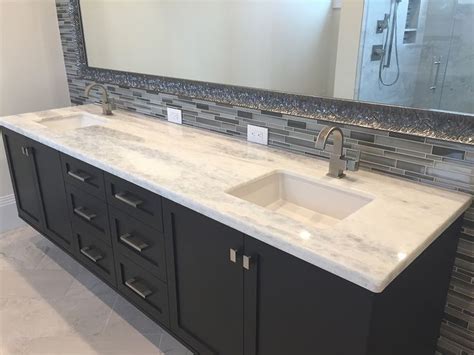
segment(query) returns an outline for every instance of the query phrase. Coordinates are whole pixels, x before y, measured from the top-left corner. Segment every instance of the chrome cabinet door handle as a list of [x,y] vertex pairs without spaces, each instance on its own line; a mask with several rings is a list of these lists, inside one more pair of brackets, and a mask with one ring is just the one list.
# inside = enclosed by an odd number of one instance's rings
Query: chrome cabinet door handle
[[129,288],[134,292],[144,299],[145,299],[152,294],[152,291],[147,287],[145,283],[144,283],[140,280],[136,278],[132,278],[130,279],[125,281],[125,285]]
[[29,157],[31,148],[30,147],[26,147],[22,146],[21,148],[22,154],[26,156],[27,157]]
[[86,182],[89,178],[90,180],[91,176],[83,172],[79,171],[68,171],[67,174],[77,180],[81,181],[82,182]]
[[88,246],[80,249],[80,252],[95,263],[103,258],[103,254],[102,256],[99,251],[93,248],[93,247]]
[[234,263],[238,262],[237,261],[238,256],[240,256],[242,254],[240,249],[229,248],[229,260]]
[[129,233],[124,233],[126,234],[120,235],[119,239],[132,248],[139,252],[141,252],[149,246],[146,242],[143,241],[139,238]]
[[79,207],[74,208],[74,213],[90,222],[91,221],[97,216],[96,214],[92,212],[88,212],[86,207],[81,206]]
[[141,203],[142,205],[143,201],[130,195],[129,193],[125,192],[120,192],[115,194],[114,193],[114,197],[132,207],[137,208]]
[[253,260],[251,256],[244,255],[243,258],[243,268],[247,270],[250,270],[251,263]]

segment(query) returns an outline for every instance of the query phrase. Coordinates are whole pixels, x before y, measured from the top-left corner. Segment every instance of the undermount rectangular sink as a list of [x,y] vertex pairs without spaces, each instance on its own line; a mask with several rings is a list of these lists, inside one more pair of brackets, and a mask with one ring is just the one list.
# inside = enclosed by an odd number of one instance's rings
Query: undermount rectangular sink
[[370,202],[374,198],[349,190],[337,188],[301,177],[288,172],[276,171],[228,190],[227,193],[239,198],[307,224],[321,228],[333,226]]
[[104,118],[90,114],[82,113],[74,114],[69,116],[61,117],[46,118],[38,122],[40,124],[54,130],[59,130],[63,131],[70,130],[92,126],[100,126],[106,124],[108,121]]

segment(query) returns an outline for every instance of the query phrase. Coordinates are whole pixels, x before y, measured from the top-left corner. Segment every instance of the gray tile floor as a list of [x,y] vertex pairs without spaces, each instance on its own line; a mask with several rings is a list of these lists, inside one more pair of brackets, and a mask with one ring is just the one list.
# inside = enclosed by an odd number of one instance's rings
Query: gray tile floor
[[38,354],[59,355],[74,354],[87,355],[91,354],[190,355],[192,354],[161,328],[138,311],[127,301],[81,266],[74,260],[30,227],[25,226],[0,235],[0,355]]

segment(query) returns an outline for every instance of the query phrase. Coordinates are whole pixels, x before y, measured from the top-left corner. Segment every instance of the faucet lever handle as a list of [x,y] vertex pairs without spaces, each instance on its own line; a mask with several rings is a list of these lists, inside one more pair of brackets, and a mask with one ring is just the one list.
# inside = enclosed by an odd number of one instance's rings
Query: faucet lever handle
[[357,150],[356,155],[354,158],[350,158],[344,157],[344,158],[346,162],[346,169],[350,171],[355,171],[359,170],[360,155],[360,151],[358,151]]
[[114,98],[110,98],[109,100],[110,104],[112,110],[116,109],[116,102]]
[[359,169],[359,160],[346,159],[346,169],[350,171],[358,171]]

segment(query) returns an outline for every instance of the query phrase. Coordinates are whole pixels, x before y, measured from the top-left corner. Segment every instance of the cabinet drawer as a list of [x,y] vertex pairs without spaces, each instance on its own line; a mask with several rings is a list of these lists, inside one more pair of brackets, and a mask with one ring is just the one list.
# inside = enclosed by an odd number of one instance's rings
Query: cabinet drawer
[[69,209],[69,213],[71,217],[72,224],[74,229],[82,230],[90,236],[101,240],[111,246],[111,243],[107,207],[105,202],[97,198],[82,191],[71,185],[66,185]]
[[146,270],[120,254],[116,254],[117,285],[120,292],[133,303],[144,311],[155,320],[169,327],[169,316],[168,293],[166,284],[161,281]]
[[112,205],[126,212],[137,219],[161,231],[163,230],[162,221],[162,214],[161,197],[153,193],[135,185],[127,181],[107,173],[105,176],[107,201]]
[[105,200],[105,192],[103,171],[82,161],[76,159],[65,154],[61,154],[62,169],[64,178],[66,182],[75,186],[86,192],[87,192],[98,198]]
[[83,232],[79,227],[74,232],[74,236],[76,247],[76,251],[77,259],[86,267],[98,276],[108,283],[114,286],[116,285],[115,272],[115,265],[113,255],[112,248],[96,238],[88,235],[87,232]]
[[166,268],[164,238],[163,234],[157,230],[152,228],[111,206],[109,209],[110,221],[110,225],[112,240],[115,250],[126,256],[162,280],[166,282]]

